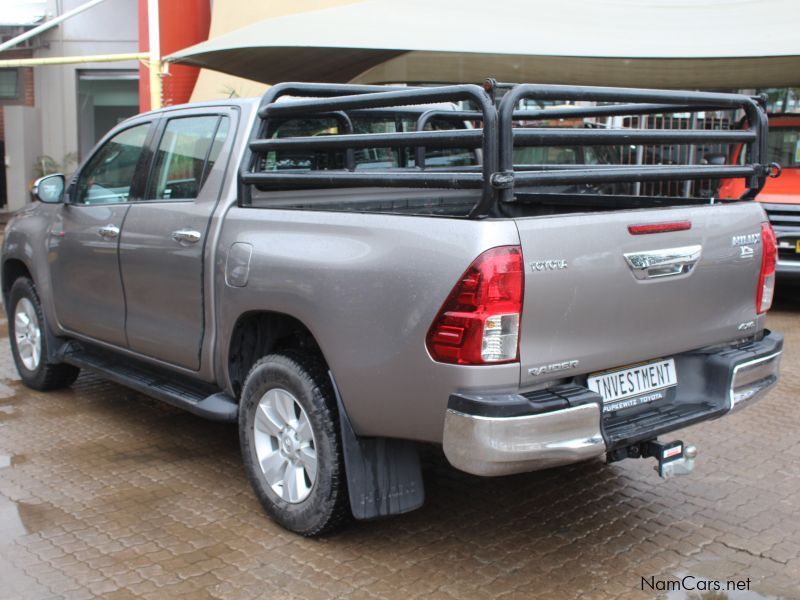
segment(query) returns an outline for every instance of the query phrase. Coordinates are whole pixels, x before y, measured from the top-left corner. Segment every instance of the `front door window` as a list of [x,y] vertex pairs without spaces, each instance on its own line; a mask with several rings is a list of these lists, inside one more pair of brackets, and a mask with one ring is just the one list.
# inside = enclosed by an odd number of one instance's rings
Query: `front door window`
[[95,153],[81,172],[73,202],[77,204],[99,204],[122,203],[129,201],[135,173],[147,136],[150,124],[146,123],[122,131],[109,140]]

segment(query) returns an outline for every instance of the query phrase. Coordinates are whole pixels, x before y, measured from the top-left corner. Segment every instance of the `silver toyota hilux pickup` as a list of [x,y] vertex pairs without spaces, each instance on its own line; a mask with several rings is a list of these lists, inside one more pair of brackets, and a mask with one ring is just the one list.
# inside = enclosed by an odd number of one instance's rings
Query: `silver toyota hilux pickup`
[[[237,422],[246,472],[265,510],[284,527],[307,536],[330,531],[350,517],[365,519],[411,511],[424,502],[418,444],[439,444],[453,467],[483,477],[519,473],[590,459],[653,458],[662,477],[690,472],[697,452],[693,446],[659,436],[751,404],[776,383],[783,339],[763,326],[774,288],[777,243],[756,195],[777,166],[765,164],[767,121],[759,98],[733,94],[495,83],[430,87],[288,84],[271,87],[262,98],[172,107],[136,116],[113,128],[68,181],[61,174],[44,177],[33,186],[34,201],[7,225],[2,251],[2,288],[14,360],[24,383],[40,391],[69,386],[83,368],[206,418]],[[684,164],[633,164],[601,159],[620,147],[643,148],[662,144],[692,149]],[[679,129],[619,127],[620,116],[670,114],[699,126]],[[704,151],[747,144],[748,164],[705,164]],[[719,201],[706,183],[740,177],[747,184],[741,199]],[[713,111],[747,117],[746,130],[708,129],[702,115]]]

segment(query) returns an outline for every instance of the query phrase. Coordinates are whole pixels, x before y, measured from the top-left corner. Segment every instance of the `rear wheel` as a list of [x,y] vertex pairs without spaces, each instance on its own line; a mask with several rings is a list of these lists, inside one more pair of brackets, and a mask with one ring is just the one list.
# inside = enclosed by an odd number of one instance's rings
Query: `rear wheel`
[[239,428],[241,450],[248,477],[266,512],[287,529],[306,536],[318,535],[331,531],[343,523],[349,517],[349,506],[335,398],[326,370],[320,360],[298,353],[268,355],[255,364],[246,378],[240,405]]
[[32,281],[25,277],[15,280],[9,294],[9,334],[13,358],[18,371],[24,383],[31,388],[44,391],[62,388],[71,385],[79,375],[80,370],[74,366],[61,363],[52,363],[47,361],[47,337],[45,333],[45,320],[39,299]]

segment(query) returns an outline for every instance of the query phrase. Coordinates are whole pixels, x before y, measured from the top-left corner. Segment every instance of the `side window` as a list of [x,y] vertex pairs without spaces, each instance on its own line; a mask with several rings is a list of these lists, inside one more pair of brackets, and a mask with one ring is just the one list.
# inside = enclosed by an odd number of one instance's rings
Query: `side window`
[[224,116],[212,115],[193,117],[178,117],[168,121],[158,147],[152,172],[145,196],[146,200],[169,200],[173,199],[188,200],[197,198],[205,180],[218,157],[228,133],[229,118]]
[[78,180],[76,196],[74,202],[80,204],[100,204],[128,202],[137,165],[151,124],[145,123],[122,131],[109,140],[95,153],[81,172]]

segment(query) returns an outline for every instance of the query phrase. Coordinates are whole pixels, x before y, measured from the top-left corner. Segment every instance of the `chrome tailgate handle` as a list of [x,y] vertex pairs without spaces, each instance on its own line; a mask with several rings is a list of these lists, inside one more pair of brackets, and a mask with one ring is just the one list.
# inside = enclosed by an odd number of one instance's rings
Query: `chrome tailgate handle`
[[109,224],[98,229],[98,234],[102,237],[108,239],[112,239],[118,237],[120,230],[119,228],[113,225]]
[[688,246],[623,254],[636,279],[643,280],[674,276],[689,273],[702,256],[702,245],[693,245]]
[[189,229],[182,229],[175,231],[171,234],[172,239],[183,245],[193,244],[198,242],[201,237],[201,232]]

